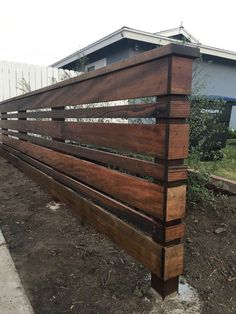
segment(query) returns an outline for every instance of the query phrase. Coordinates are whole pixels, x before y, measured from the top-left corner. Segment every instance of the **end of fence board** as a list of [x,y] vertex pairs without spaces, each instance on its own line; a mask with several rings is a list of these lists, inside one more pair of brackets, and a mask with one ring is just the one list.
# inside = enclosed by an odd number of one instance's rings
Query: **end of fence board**
[[167,222],[173,220],[180,219],[185,217],[186,194],[186,186],[184,185],[179,185],[181,186],[167,188],[166,212],[165,221]]
[[192,60],[178,56],[172,56],[171,59],[171,67],[170,65],[171,77],[169,83],[170,84],[169,89],[169,93],[172,94],[182,94],[184,95],[191,94],[192,74]]
[[[48,190],[57,198],[71,207],[96,228],[108,236],[123,249],[149,269],[152,274],[152,287],[164,297],[178,290],[178,276],[183,272],[183,246],[181,242],[185,228],[182,220],[185,215],[186,187],[187,170],[184,161],[188,154],[189,125],[185,122],[190,112],[188,96],[191,92],[192,72],[192,60],[199,56],[199,49],[172,44],[140,54],[134,57],[33,92],[0,102],[0,154]],[[100,106],[91,107],[85,104],[152,96],[152,103]],[[114,123],[113,119],[106,123],[101,123],[94,119],[114,118],[148,118],[146,123],[129,123],[133,120],[126,120],[127,123]],[[73,123],[68,118],[83,119]]]

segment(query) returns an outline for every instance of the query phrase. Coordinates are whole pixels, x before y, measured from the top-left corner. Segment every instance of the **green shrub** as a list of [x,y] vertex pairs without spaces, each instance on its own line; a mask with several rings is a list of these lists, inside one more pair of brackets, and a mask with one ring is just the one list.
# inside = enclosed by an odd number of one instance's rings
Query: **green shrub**
[[190,146],[189,144],[190,156],[194,152],[198,152],[199,160],[211,160],[218,159],[222,158],[221,148],[225,146],[227,135],[227,127],[223,120],[223,116],[225,113],[225,102],[217,99],[213,99],[213,100],[203,96],[190,96],[191,112],[189,120],[190,126]]
[[234,129],[229,129],[228,132],[227,138],[230,139],[236,139],[236,130]]

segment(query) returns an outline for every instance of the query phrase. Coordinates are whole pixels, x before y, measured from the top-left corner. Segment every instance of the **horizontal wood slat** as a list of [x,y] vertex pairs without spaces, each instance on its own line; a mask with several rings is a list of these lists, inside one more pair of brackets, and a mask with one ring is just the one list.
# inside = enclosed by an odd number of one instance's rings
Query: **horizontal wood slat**
[[[134,67],[125,68],[125,69],[107,74],[88,80],[81,81],[75,85],[75,83],[52,90],[22,98],[7,104],[0,104],[0,112],[13,111],[32,109],[37,109],[51,107],[51,108],[56,107],[69,105],[84,104],[88,103],[110,101],[134,98],[160,95],[164,95],[167,93],[168,81],[168,58],[162,58],[164,59],[155,60],[148,63],[140,64]],[[145,85],[140,83],[145,81]]]
[[9,135],[43,146],[69,154],[89,160],[101,163],[107,165],[112,165],[116,167],[124,169],[136,174],[149,176],[161,181],[166,180],[170,182],[185,180],[187,179],[187,167],[182,165],[178,166],[168,166],[168,175],[166,178],[165,171],[166,163],[156,163],[138,159],[126,156],[119,155],[112,153],[89,148],[83,147],[77,145],[67,144],[56,141],[48,140],[39,138],[24,134],[14,132],[6,130],[2,130],[2,134]]
[[[172,55],[193,59],[199,56],[199,49],[195,48],[170,44],[135,56],[131,58],[85,74],[51,86],[43,88],[25,95],[16,97],[9,100],[5,101],[0,104],[0,112],[25,110],[29,109],[30,103],[36,108],[40,108],[70,105],[81,103],[87,103],[93,100],[97,97],[95,101],[116,100],[131,98],[150,96],[156,96],[162,94],[166,90],[166,76],[163,72],[166,65],[163,66],[163,60],[167,60],[168,56]],[[148,79],[155,73],[154,80],[147,80],[148,69],[144,67],[146,64],[151,65],[151,71]],[[70,86],[77,86],[82,90],[82,95],[73,87],[73,92],[70,96]],[[103,88],[111,92],[102,93]],[[161,72],[164,74],[162,80],[160,76]],[[61,97],[64,92],[67,96]],[[146,84],[147,90],[143,89]],[[138,71],[132,69],[134,68],[138,69]],[[106,96],[110,93],[110,97]],[[94,82],[92,84],[88,81]],[[149,87],[149,81],[151,84]],[[94,87],[91,89],[91,85]],[[181,92],[184,94],[189,94]]]
[[2,120],[0,123],[0,127],[9,129],[18,130],[22,132],[29,132],[49,136],[60,139],[71,140],[86,144],[91,144],[114,148],[115,149],[121,149],[134,152],[161,157],[164,157],[165,151],[164,147],[165,143],[165,134],[166,132],[165,125],[138,125],[101,123],[82,123],[72,122],[50,121],[6,121]]
[[[49,136],[60,139],[73,140],[85,144],[90,144],[119,149],[131,152],[139,153],[165,159],[165,158],[174,159],[186,158],[188,153],[188,138],[189,126],[186,124],[177,125],[173,124],[169,125],[165,124],[148,125],[142,124],[94,123],[85,123],[54,121],[14,121],[0,120],[0,128],[17,130],[23,132],[29,132]],[[166,151],[165,146],[167,145],[166,141],[168,132],[167,127],[170,127],[170,140],[171,144],[166,157]]]
[[109,213],[99,206],[80,196],[76,192],[61,184],[39,170],[31,166],[13,155],[8,153],[0,148],[1,155],[12,162],[17,167],[44,187],[59,200],[67,204],[77,212],[88,222],[95,226],[98,230],[106,235],[129,254],[135,258],[151,271],[159,277],[163,279],[163,257],[166,263],[164,270],[164,274],[165,278],[175,277],[179,275],[183,268],[183,255],[180,254],[183,252],[183,245],[181,244],[168,247],[163,247],[144,234],[120,219]]
[[[84,196],[97,204],[102,206],[116,214],[116,215],[128,220],[132,223],[142,227],[144,231],[148,232],[152,232],[152,230],[156,224],[153,218],[145,215],[112,198],[95,190],[79,181],[67,176],[60,172],[52,168],[33,158],[32,158],[13,148],[4,144],[5,145],[1,145],[3,149],[16,156],[35,167],[56,180],[65,185],[80,193],[80,195]],[[157,225],[158,231],[159,229]]]
[[156,103],[152,103],[124,105],[107,106],[90,108],[89,107],[73,109],[61,110],[42,111],[32,112],[28,112],[22,113],[22,112],[6,114],[1,114],[1,118],[58,118],[79,118],[77,119],[86,118],[152,118],[150,117],[163,118],[169,117],[176,118],[184,118],[188,117],[189,113],[189,102],[183,97],[175,97],[170,99],[162,100]]
[[[2,142],[44,163],[95,188],[128,204],[160,219],[169,221],[181,218],[183,218],[185,214],[185,192],[186,188],[184,185],[179,187],[174,187],[166,189],[158,184],[155,184],[142,179],[112,170],[105,167],[58,152],[31,143],[1,135]],[[164,196],[167,192],[167,204],[164,208]]]
[[27,142],[10,138],[6,136],[2,135],[2,142],[32,157],[45,163],[50,166],[87,184],[114,197],[146,212],[162,219],[163,217],[163,206],[164,188],[158,185],[139,178],[134,177],[105,167],[58,152]]
[[110,197],[95,190],[74,179],[67,176],[44,164],[14,149],[9,146],[3,144],[1,145],[3,149],[16,156],[35,167],[59,182],[69,187],[78,192],[83,196],[108,210],[120,218],[127,220],[130,223],[137,226],[142,230],[148,233],[152,234],[155,229],[156,239],[160,242],[170,242],[177,239],[182,238],[184,234],[184,225],[182,224],[175,225],[164,228],[163,226],[152,218],[125,205],[111,198]]

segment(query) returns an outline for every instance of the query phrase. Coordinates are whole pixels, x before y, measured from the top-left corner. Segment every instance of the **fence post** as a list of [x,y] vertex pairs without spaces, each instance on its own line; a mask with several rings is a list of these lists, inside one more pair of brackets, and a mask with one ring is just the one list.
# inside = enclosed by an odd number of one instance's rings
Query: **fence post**
[[[25,110],[21,110],[17,112],[20,113],[18,114],[23,113],[24,114],[25,113],[26,115],[27,111]],[[27,135],[27,132],[18,132],[19,134],[18,135],[22,134],[23,135]],[[27,120],[27,118],[25,117],[21,118],[18,118],[18,120]],[[21,139],[22,141],[26,141],[26,139],[22,138]]]
[[[51,108],[52,111],[64,110],[65,108],[64,106],[60,106],[60,107]],[[55,121],[65,121],[65,118],[53,118],[50,120]],[[54,141],[65,142],[65,140],[58,138],[54,138],[53,136],[52,140]]]
[[[185,215],[186,183],[187,175],[187,168],[184,164],[184,160],[188,157],[189,126],[186,120],[189,116],[190,106],[187,96],[191,94],[192,74],[192,58],[170,55],[168,62],[168,92],[166,96],[161,97],[156,101],[165,101],[168,105],[168,112],[165,119],[156,117],[156,123],[160,124],[164,123],[166,126],[165,157],[163,160],[155,159],[155,162],[164,164],[164,172],[165,172],[163,185],[164,189],[163,221],[161,223],[163,228],[161,233],[153,232],[153,240],[159,243],[163,246],[162,263],[162,272],[161,279],[152,273],[151,276],[151,282],[152,288],[158,292],[164,298],[170,294],[178,291],[179,275],[173,277],[170,273],[168,256],[166,248],[173,246],[173,248],[180,247],[184,233],[183,219]],[[174,179],[172,175],[173,170],[178,171],[178,169],[185,172],[185,180]],[[175,261],[176,265],[179,264],[183,268],[183,245]],[[171,242],[170,231],[176,229],[179,233],[175,234],[175,240]],[[181,228],[174,228],[181,225]]]

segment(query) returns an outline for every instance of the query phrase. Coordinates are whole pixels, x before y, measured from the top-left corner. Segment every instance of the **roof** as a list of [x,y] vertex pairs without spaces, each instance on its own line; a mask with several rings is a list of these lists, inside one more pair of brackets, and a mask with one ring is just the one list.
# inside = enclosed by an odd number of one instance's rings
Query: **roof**
[[166,37],[170,37],[178,35],[182,35],[181,34],[189,40],[189,42],[197,44],[200,44],[200,41],[197,39],[191,34],[182,26],[179,27],[170,29],[154,33],[157,35],[165,36]]
[[201,53],[213,56],[236,61],[236,52],[234,52],[218,48],[203,45],[195,38],[182,26],[181,27],[168,30],[156,33],[152,33],[129,28],[125,26],[118,30],[95,42],[58,61],[51,65],[53,67],[61,67],[66,65],[76,60],[81,57],[88,55],[96,51],[114,43],[125,38],[128,39],[150,43],[155,44],[161,46],[172,43],[182,43],[182,41],[172,38],[167,37],[169,36],[174,36],[180,34],[184,35],[191,42],[185,42],[184,44],[191,47],[196,47],[200,48]]
[[226,96],[212,95],[207,95],[206,97],[210,99],[211,99],[215,100],[213,99],[221,100],[232,103],[236,104],[236,98]]

